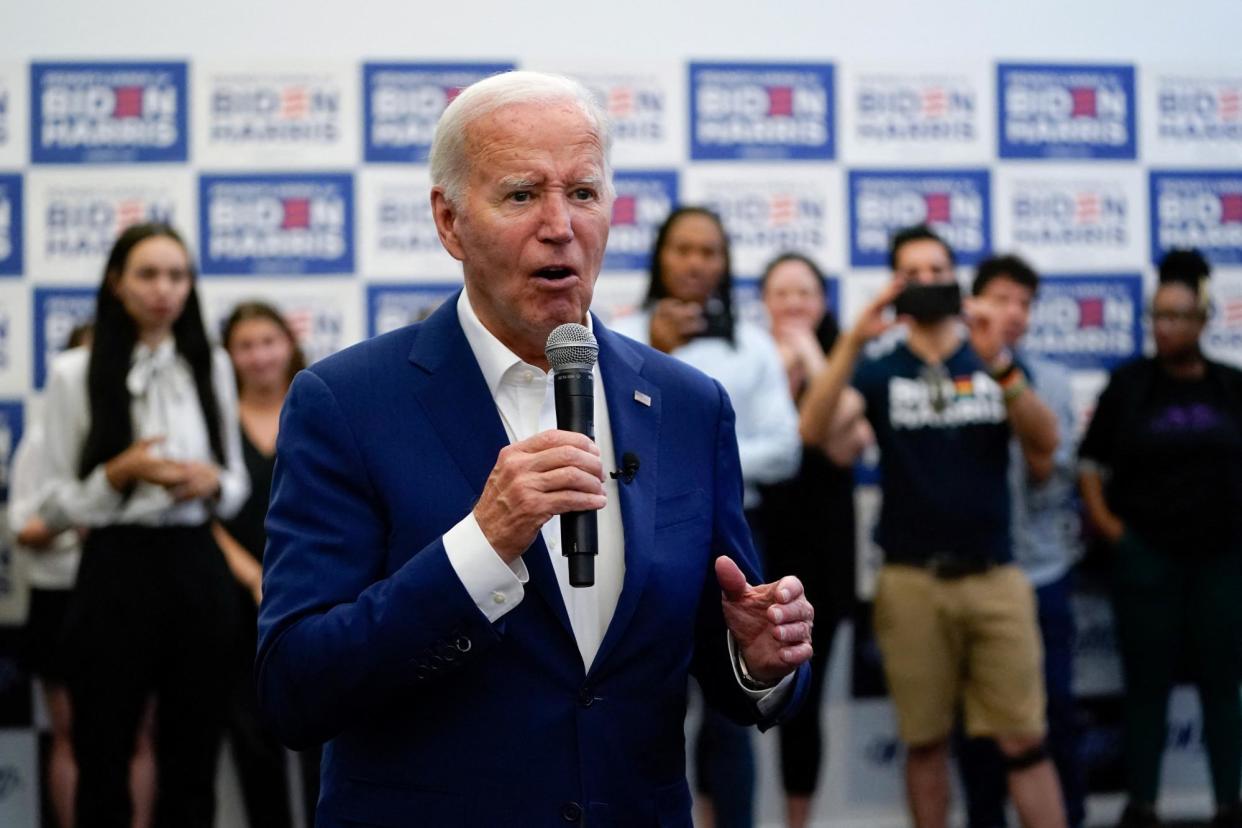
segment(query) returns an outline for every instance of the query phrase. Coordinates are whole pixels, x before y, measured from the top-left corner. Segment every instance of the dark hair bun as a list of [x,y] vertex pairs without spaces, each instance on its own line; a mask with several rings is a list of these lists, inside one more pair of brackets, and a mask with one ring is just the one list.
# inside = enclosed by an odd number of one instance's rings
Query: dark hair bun
[[1159,283],[1178,282],[1185,283],[1197,291],[1200,286],[1200,281],[1210,276],[1210,265],[1203,255],[1196,249],[1183,249],[1177,248],[1169,251],[1159,263]]

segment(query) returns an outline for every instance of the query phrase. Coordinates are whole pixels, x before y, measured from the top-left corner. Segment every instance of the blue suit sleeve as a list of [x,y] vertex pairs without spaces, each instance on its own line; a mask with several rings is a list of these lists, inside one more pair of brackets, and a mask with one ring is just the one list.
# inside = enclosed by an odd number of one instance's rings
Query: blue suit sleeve
[[294,381],[282,412],[271,504],[269,508],[256,677],[259,700],[265,716],[285,743],[296,749],[326,741],[403,692],[415,704],[419,685],[445,680],[469,660],[476,659],[499,640],[498,633],[476,607],[448,561],[440,538],[415,553],[391,574],[386,572],[388,524],[383,498],[374,489],[350,426],[330,388],[312,371],[302,371]]
[[[709,703],[739,724],[758,724],[761,730],[765,730],[796,712],[809,687],[810,665],[805,663],[799,668],[793,689],[782,706],[765,717],[761,715],[754,700],[743,691],[736,678],[727,644],[727,632],[721,607],[722,596],[713,565],[709,565],[699,605],[696,634],[696,648],[691,668]],[[751,585],[762,583],[764,579],[742,504],[743,488],[735,428],[735,415],[725,390],[716,382],[721,406],[716,442],[713,543],[712,561],[721,554],[733,558]]]

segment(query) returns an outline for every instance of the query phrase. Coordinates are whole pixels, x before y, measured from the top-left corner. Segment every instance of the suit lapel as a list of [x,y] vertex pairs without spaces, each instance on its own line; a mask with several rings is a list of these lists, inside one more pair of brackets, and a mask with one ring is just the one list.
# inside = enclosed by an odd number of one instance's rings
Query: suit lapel
[[[409,361],[422,372],[424,381],[415,384],[415,393],[433,426],[477,497],[481,494],[500,451],[509,441],[494,401],[457,316],[458,292],[448,299],[422,324],[409,354]],[[560,590],[541,535],[537,535],[535,541],[523,557],[530,575],[530,582],[561,623],[567,635],[573,635]]]
[[[661,409],[660,391],[640,375],[642,358],[638,351],[595,319],[594,330],[600,346],[599,361],[602,381],[604,385],[615,453],[619,458],[630,451],[640,459],[640,468],[631,483],[618,483],[624,535],[625,575],[617,606],[590,671],[594,675],[618,644],[635,613],[648,578],[653,553],[656,491],[658,476],[658,443]],[[644,395],[646,402],[638,400],[637,395]]]

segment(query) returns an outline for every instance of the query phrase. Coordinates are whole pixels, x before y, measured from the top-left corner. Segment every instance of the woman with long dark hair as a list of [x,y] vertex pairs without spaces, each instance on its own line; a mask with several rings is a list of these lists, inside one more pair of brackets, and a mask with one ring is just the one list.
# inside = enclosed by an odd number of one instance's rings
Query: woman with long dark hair
[[156,714],[157,828],[213,825],[214,781],[236,630],[236,598],[227,567],[208,527],[213,516],[232,516],[249,491],[237,433],[235,390],[228,357],[208,344],[194,285],[195,273],[188,250],[176,231],[163,224],[140,224],[127,228],[112,248],[98,292],[93,346],[62,354],[53,364],[47,389],[45,427],[50,486],[38,513],[52,532],[75,526],[87,529],[77,583],[66,619],[65,646],[69,659],[68,685],[74,714],[73,739],[79,770],[76,810],[79,827],[128,826],[132,809],[127,780],[134,740],[147,699],[153,696]]
[[[294,375],[306,365],[292,328],[276,308],[264,302],[246,302],[236,306],[222,327],[222,342],[231,359],[237,380],[239,421],[243,455],[251,483],[251,494],[234,517],[213,524],[213,533],[239,586],[239,619],[242,643],[235,664],[231,714],[228,731],[249,822],[253,828],[287,828],[292,825],[284,748],[259,717],[253,668],[257,642],[257,607],[262,593],[262,558],[266,543],[265,520],[270,496],[280,412]],[[318,789],[318,749],[300,753],[307,813],[312,821]]]
[[1113,598],[1117,638],[1124,672],[1124,749],[1128,803],[1120,824],[1132,828],[1159,825],[1156,810],[1161,759],[1166,741],[1168,699],[1181,661],[1199,690],[1207,752],[1217,813],[1212,825],[1228,828],[1242,827],[1242,703],[1239,699],[1242,662],[1240,597],[1242,593],[1242,372],[1206,358],[1199,345],[1210,311],[1207,262],[1195,251],[1171,251],[1162,263],[1151,314],[1156,354],[1118,366],[1101,395],[1079,452],[1081,486],[1085,508],[1096,530],[1112,548]]
[[[758,521],[759,485],[788,479],[797,471],[800,453],[796,411],[787,390],[785,374],[771,336],[760,326],[734,316],[731,264],[727,234],[718,215],[704,207],[684,206],[672,211],[658,231],[652,254],[650,279],[643,311],[614,321],[614,329],[675,357],[719,381],[728,394],[736,415],[736,432],[747,516],[754,528]],[[749,732],[708,707],[696,744],[695,757],[700,809],[698,824],[727,828],[754,825],[755,765]],[[756,545],[762,550],[762,538],[756,536]]]

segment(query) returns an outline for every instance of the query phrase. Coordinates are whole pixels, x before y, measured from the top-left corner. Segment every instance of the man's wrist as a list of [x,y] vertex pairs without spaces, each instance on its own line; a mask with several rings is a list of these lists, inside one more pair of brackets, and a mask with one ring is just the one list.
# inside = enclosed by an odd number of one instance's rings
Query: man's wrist
[[779,684],[779,679],[769,682],[760,680],[751,675],[749,671],[744,658],[739,650],[737,654],[737,661],[741,682],[746,689],[754,691],[762,691],[769,690]]
[[1001,389],[1003,401],[1007,403],[1011,403],[1024,393],[1030,385],[1023,369],[1014,362],[998,376],[993,377]]
[[988,371],[991,377],[996,381],[1000,383],[1019,367],[1017,362],[1014,358],[1012,352],[1007,348],[1002,348],[991,360],[987,360]]

